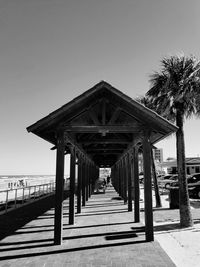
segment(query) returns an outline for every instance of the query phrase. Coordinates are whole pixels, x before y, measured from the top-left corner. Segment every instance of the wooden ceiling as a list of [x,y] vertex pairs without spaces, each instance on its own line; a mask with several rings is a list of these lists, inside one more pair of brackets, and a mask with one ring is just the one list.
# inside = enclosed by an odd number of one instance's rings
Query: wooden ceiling
[[174,132],[177,128],[154,112],[146,108],[142,105],[125,95],[121,92],[104,81],[102,81],[86,92],[34,124],[27,128],[28,132],[32,132],[55,145],[56,149],[56,134],[59,129],[64,129],[66,138],[66,152],[69,152],[67,144],[72,143],[79,149],[86,154],[100,167],[110,167],[122,156],[124,152],[141,141],[143,131],[148,129],[151,133],[151,142],[153,143]]
[[139,132],[141,124],[136,120],[132,117],[125,113],[124,110],[112,103],[108,98],[102,97],[92,105],[84,112],[64,125],[65,130],[70,134],[83,149],[98,166],[112,166],[116,161],[121,154],[126,150],[128,146],[133,140],[133,133]]

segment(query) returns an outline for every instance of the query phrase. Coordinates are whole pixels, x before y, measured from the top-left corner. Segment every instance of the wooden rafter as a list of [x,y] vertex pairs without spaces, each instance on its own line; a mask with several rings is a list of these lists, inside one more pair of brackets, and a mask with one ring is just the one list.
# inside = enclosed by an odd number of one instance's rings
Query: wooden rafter
[[123,152],[120,156],[118,160],[118,161],[122,158],[133,149],[133,147],[137,145],[141,140],[143,136],[143,132],[141,135],[142,136],[136,136],[138,137],[134,138],[132,142],[130,142],[128,146]]
[[121,148],[113,148],[109,147],[111,148],[90,148],[84,149],[88,152],[89,151],[99,152],[114,151],[121,151],[121,152],[125,149]]
[[138,133],[142,130],[141,128],[137,126],[123,125],[118,126],[114,125],[97,126],[95,125],[70,125],[72,126],[68,126],[64,127],[65,131],[73,132],[78,133],[84,133],[82,132],[89,133]]
[[90,109],[88,112],[89,115],[95,125],[99,125],[102,123],[100,123],[96,114],[93,109]]
[[103,140],[99,139],[101,140],[92,140],[90,141],[86,140],[82,140],[78,142],[82,144],[84,145],[95,144],[126,144],[130,143],[130,141],[125,139],[111,139]]
[[121,108],[117,107],[111,117],[108,123],[108,125],[110,125],[114,123],[117,119],[121,111]]
[[87,151],[88,155],[89,154],[97,155],[95,154],[102,155],[119,155],[123,153],[120,151],[109,151],[103,152],[105,151],[98,152],[100,151],[95,152],[97,151]]
[[83,154],[85,155],[85,156],[88,160],[93,162],[91,158],[89,156],[88,157],[86,153],[80,144],[78,144],[66,131],[64,134],[65,139],[65,143],[70,143],[76,147],[77,151],[78,151]]

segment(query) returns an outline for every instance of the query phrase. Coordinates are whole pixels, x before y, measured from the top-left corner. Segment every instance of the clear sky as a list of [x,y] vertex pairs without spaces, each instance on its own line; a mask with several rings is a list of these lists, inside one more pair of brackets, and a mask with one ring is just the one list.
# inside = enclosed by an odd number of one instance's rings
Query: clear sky
[[[26,127],[47,115],[94,85],[101,80],[105,80],[132,98],[145,94],[149,88],[149,75],[154,71],[159,70],[160,59],[165,56],[181,53],[188,55],[193,54],[200,59],[200,0],[192,0],[80,0],[0,0],[0,115],[1,130],[0,137],[0,174],[55,174],[55,151],[50,151],[51,144],[26,131]],[[200,120],[192,120],[185,123],[186,156],[195,156],[200,155],[200,144],[199,140],[200,126]],[[175,138],[173,137],[156,145],[164,148],[164,157],[175,156]]]

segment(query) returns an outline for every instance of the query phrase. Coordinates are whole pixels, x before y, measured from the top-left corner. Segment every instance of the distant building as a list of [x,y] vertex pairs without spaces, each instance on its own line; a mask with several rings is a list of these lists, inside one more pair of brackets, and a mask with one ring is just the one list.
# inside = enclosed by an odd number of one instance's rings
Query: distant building
[[[156,167],[156,168],[159,172],[160,168],[158,165],[163,162],[163,150],[164,149],[160,148],[153,147],[153,156]],[[138,158],[139,173],[143,172],[143,155],[141,151],[139,151]]]
[[[191,158],[186,158],[186,172],[187,174],[200,173],[200,157],[189,157]],[[177,163],[176,158],[175,160],[171,160],[164,162],[160,164],[159,165],[162,170],[166,173],[173,174],[177,173]]]
[[159,162],[162,163],[163,161],[163,149],[161,148],[154,148],[153,151],[153,155],[155,162]]
[[138,163],[139,173],[142,173],[143,171],[143,155],[140,151],[138,154]]

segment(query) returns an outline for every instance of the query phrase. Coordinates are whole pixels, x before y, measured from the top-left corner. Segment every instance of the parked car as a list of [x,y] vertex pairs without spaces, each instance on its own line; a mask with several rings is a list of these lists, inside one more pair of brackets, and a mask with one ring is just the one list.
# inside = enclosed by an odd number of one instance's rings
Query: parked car
[[189,197],[192,198],[200,198],[200,183],[196,183],[194,184],[189,184],[188,187]]
[[193,173],[195,174],[191,174],[188,179],[188,184],[191,183],[193,183],[200,182],[200,173]]
[[168,174],[170,175],[165,175],[165,176],[158,180],[158,185],[163,188],[167,188],[166,189],[170,187],[172,184],[173,183],[178,181],[178,176],[177,174],[173,175],[174,174]]
[[[190,199],[191,198],[200,198],[200,173],[195,173],[187,177],[188,187],[188,191]],[[179,183],[178,181],[171,183],[171,187],[179,187]]]
[[160,180],[158,179],[162,180],[164,178],[165,174],[157,174],[157,179]]
[[[187,178],[188,186],[189,184],[200,183],[200,173],[195,173],[191,175],[187,175]],[[173,186],[178,186],[178,184],[179,186],[178,181],[174,182],[170,185]]]

